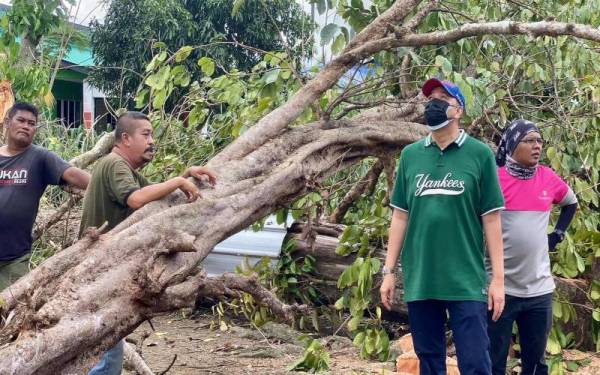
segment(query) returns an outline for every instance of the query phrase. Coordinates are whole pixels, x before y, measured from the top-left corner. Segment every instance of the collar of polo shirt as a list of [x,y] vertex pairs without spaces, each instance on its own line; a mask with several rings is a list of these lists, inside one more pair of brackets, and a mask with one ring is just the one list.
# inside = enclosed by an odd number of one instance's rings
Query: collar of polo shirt
[[[459,134],[457,138],[455,139],[453,143],[454,143],[459,147],[463,145],[468,136],[464,129],[459,129]],[[424,147],[428,147],[434,143],[432,139],[432,135],[431,133],[425,138]]]

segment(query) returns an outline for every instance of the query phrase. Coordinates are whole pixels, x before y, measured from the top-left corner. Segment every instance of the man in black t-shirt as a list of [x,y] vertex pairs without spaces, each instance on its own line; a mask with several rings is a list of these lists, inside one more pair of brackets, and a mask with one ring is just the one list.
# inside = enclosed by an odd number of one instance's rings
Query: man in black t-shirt
[[53,152],[32,144],[37,127],[38,111],[36,107],[27,103],[16,103],[9,111],[4,121],[6,145],[0,146],[0,292],[27,272],[32,239],[31,232],[37,213],[40,199],[48,185],[68,184],[79,189],[86,189],[91,176],[86,172],[70,165]]

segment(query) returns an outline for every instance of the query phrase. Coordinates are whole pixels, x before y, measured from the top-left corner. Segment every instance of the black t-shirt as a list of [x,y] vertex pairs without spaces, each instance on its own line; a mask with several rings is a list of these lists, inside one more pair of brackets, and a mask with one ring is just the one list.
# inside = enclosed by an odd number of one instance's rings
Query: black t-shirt
[[61,183],[61,176],[70,165],[54,153],[36,145],[31,145],[28,149],[17,155],[10,157],[0,155],[0,261],[11,260],[22,256],[30,251],[32,239],[31,234],[33,225],[37,214],[40,199],[48,184],[57,185]]

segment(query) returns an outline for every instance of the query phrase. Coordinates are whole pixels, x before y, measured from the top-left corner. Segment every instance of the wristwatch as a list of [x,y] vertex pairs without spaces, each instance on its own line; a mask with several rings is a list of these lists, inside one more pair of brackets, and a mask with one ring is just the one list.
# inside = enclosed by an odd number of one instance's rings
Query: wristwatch
[[389,274],[395,274],[395,272],[393,268],[390,268],[386,266],[383,266],[381,272],[383,276],[385,276]]
[[565,233],[561,230],[559,229],[555,229],[553,233],[556,233],[559,237],[560,241],[563,241],[565,237]]

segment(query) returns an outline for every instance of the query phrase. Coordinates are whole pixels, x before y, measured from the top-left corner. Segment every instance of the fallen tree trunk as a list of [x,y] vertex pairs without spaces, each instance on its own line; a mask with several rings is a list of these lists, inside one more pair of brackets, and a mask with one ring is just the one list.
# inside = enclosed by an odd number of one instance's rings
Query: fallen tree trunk
[[[341,296],[342,291],[337,288],[337,280],[346,267],[354,262],[356,255],[342,256],[335,253],[339,243],[339,237],[343,230],[343,225],[322,224],[311,227],[315,238],[308,240],[303,233],[304,225],[295,223],[288,231],[290,238],[294,243],[294,256],[301,257],[308,255],[314,256],[317,272],[316,278],[324,281],[316,285],[320,297],[331,305]],[[402,275],[400,272],[396,277],[396,287],[392,310],[392,316],[398,315],[403,318],[408,318],[408,312],[406,304],[403,300],[403,288]],[[371,294],[374,307],[381,304],[379,289],[382,279],[379,273],[375,278],[374,287]],[[384,263],[386,253],[385,249],[377,248],[373,254]],[[340,231],[333,230],[332,227]]]
[[[570,35],[600,42],[600,31],[590,26],[556,22],[519,23],[510,21],[468,24],[452,30],[420,34],[412,32],[428,12],[416,10],[419,0],[398,0],[365,29],[313,79],[309,81],[285,104],[271,112],[233,142],[209,162],[208,166],[217,172],[219,183],[215,190],[203,189],[203,199],[189,205],[181,194],[175,194],[142,208],[108,233],[91,230],[78,242],[54,256],[1,293],[3,318],[7,319],[0,332],[0,374],[84,374],[98,359],[100,354],[152,316],[194,304],[198,296],[230,298],[242,291],[253,294],[257,301],[265,303],[281,318],[291,320],[294,314],[306,312],[305,308],[283,304],[254,280],[228,275],[217,278],[205,278],[197,266],[217,243],[279,208],[284,207],[314,188],[328,176],[369,156],[383,157],[400,151],[402,147],[426,135],[424,127],[414,121],[419,119],[423,108],[412,101],[398,108],[383,107],[366,112],[350,120],[322,121],[300,126],[289,126],[349,69],[375,53],[402,46],[418,46],[447,43],[466,37],[490,34]],[[403,23],[409,14],[415,15]]]
[[[98,360],[99,355],[150,317],[185,306],[193,306],[196,296],[231,295],[245,285],[229,280],[219,289],[216,283],[197,276],[199,264],[217,243],[269,213],[291,202],[308,191],[308,186],[323,179],[331,173],[354,163],[368,155],[393,152],[423,136],[426,132],[420,124],[388,122],[365,126],[362,122],[340,121],[325,128],[312,124],[291,129],[242,160],[229,162],[217,169],[219,176],[218,189],[203,192],[205,199],[187,205],[182,195],[175,194],[162,201],[147,205],[111,231],[104,234],[90,232],[80,241],[51,258],[2,293],[6,311],[14,315],[10,324],[2,329],[0,341],[9,345],[0,349],[0,373],[37,374],[82,373]],[[248,291],[259,295],[268,293],[256,285]],[[281,311],[293,311],[294,307],[280,307]],[[178,222],[177,228],[169,224]]]

